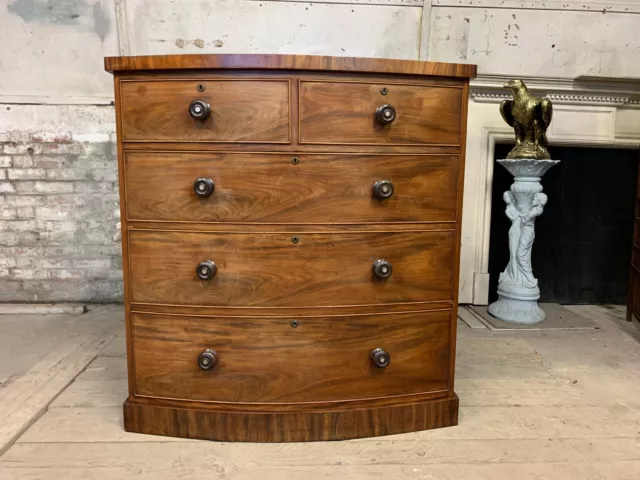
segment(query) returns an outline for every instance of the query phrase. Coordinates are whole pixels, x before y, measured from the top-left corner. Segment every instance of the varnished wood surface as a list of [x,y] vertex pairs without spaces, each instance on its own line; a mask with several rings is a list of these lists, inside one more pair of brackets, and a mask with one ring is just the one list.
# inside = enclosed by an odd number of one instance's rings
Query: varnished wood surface
[[[121,107],[123,140],[128,142],[137,141],[159,142],[184,141],[289,143],[290,137],[289,80],[244,80],[204,81],[121,81]],[[211,105],[211,115],[205,120],[195,120],[190,115],[188,109],[191,102],[200,99]],[[200,84],[206,88],[203,92],[197,91]]]
[[[462,172],[458,177],[457,193],[458,193],[456,209],[457,213],[456,220],[456,226],[454,258],[455,258],[453,272],[453,307],[452,318],[457,319],[458,313],[459,280],[460,272],[460,255],[462,239],[462,220],[463,198],[465,176],[464,172],[466,157],[466,148],[468,107],[469,85],[467,81],[463,87],[461,102],[461,131],[460,135],[461,139],[460,172]],[[455,376],[455,367],[457,343],[456,342],[458,321],[453,321],[451,324],[450,338],[452,339],[449,364],[450,368],[450,375],[452,379],[450,383],[450,394],[454,396],[454,391],[455,385],[453,380]]]
[[[300,144],[319,144],[412,145],[421,144],[460,145],[462,89],[453,87],[394,85],[362,83],[302,81],[300,85],[299,102],[299,116]],[[390,124],[383,126],[375,121],[376,107],[389,103],[396,111],[396,119]],[[389,91],[385,96],[381,91],[384,87]]]
[[332,316],[352,316],[376,314],[389,316],[398,313],[421,311],[445,310],[449,311],[454,307],[451,301],[438,302],[386,304],[383,310],[377,305],[361,306],[331,306],[309,307],[305,306],[287,307],[232,307],[226,306],[220,307],[210,306],[176,305],[135,303],[130,307],[133,313],[157,313],[169,316],[179,317],[206,316],[229,316],[268,317],[272,316],[298,318],[324,318]]
[[189,70],[228,69],[302,70],[333,72],[364,72],[418,75],[428,75],[471,78],[476,76],[477,69],[475,65],[443,63],[393,59],[338,57],[303,55],[236,54],[204,54],[200,55],[172,55],[105,57],[105,70],[112,72],[118,71]]
[[[395,145],[341,145],[338,149],[335,145],[297,144],[281,144],[251,143],[245,144],[237,143],[185,142],[149,142],[145,143],[133,142],[125,142],[125,151],[158,151],[186,153],[190,152],[243,153],[279,153],[295,155],[316,153],[321,154],[357,154],[361,155],[386,153],[384,154],[431,155],[437,154],[446,155],[460,155],[460,146],[416,145],[399,146]],[[292,131],[297,128],[297,123],[292,122]]]
[[631,262],[629,273],[626,320],[631,321],[633,316],[640,320],[640,169],[638,175],[636,193],[635,211],[634,234],[632,245]]
[[640,270],[636,266],[632,266],[630,270],[629,289],[627,307],[627,321],[631,321],[631,315],[635,315],[636,319],[640,320]]
[[222,441],[261,442],[290,442],[343,440],[357,438],[388,435],[457,425],[459,399],[454,397],[425,401],[409,405],[326,412],[274,413],[270,412],[246,414],[194,409],[185,409],[170,407],[142,405],[129,400],[124,405],[124,426],[127,431],[147,434]]
[[[318,402],[386,397],[436,391],[446,391],[448,387],[449,327],[450,311],[398,314],[392,317],[375,315],[369,316],[312,318],[300,319],[294,329],[291,318],[190,317],[180,318],[158,315],[133,314],[133,322],[136,395],[152,396],[201,401],[223,402],[277,403]],[[212,370],[204,371],[197,366],[197,356],[207,348],[217,351],[218,362]],[[386,368],[375,368],[369,354],[376,348],[383,348],[391,354],[391,361]]]
[[[105,59],[106,68],[116,71],[116,101],[123,235],[130,397],[125,406],[125,426],[130,431],[210,439],[248,441],[293,441],[355,438],[450,425],[457,423],[457,398],[453,393],[455,349],[455,316],[468,81],[476,66],[365,59],[291,56],[197,55]],[[374,340],[384,341],[397,352],[386,371],[371,370],[369,356]],[[206,347],[219,351],[219,369],[204,373],[195,363],[198,353]],[[374,109],[385,102],[397,109],[397,121],[383,128],[374,123]],[[203,123],[190,118],[187,107],[196,98],[210,103],[213,117]],[[396,191],[392,199],[381,201],[371,195],[372,184],[381,178],[393,181]],[[212,176],[217,190],[206,200],[192,193],[194,179]],[[215,260],[219,271],[212,281],[198,280],[194,267],[203,260]],[[393,263],[393,274],[388,280],[376,280],[370,268],[378,257]]]
[[[358,305],[429,301],[446,301],[452,298],[454,232],[321,233],[307,234],[230,234],[133,231],[128,233],[131,260],[132,302],[139,303],[234,306],[287,306]],[[217,275],[210,281],[200,280],[195,273],[196,266],[207,259],[215,262],[218,267]],[[385,259],[393,265],[393,274],[385,281],[373,277],[372,266],[376,259]],[[292,236],[298,236],[299,243],[293,243]]]
[[370,223],[339,223],[323,224],[301,223],[279,223],[233,222],[218,223],[174,221],[163,221],[159,220],[149,221],[135,220],[131,219],[128,223],[129,230],[159,230],[187,232],[248,233],[305,233],[344,232],[361,233],[365,232],[374,233],[384,233],[390,231],[450,231],[456,229],[456,222],[452,221],[442,222]]
[[[323,155],[297,154],[298,165],[292,164],[293,155],[255,154],[200,154],[149,152],[128,152],[126,158],[127,210],[129,219],[198,222],[306,222],[318,224],[326,223],[456,221],[458,157],[449,156]],[[197,197],[192,182],[201,177],[209,178],[215,182],[215,192],[208,197]],[[373,196],[372,187],[377,180],[390,180],[395,190],[391,198],[382,200]]]
[[[127,348],[128,380],[129,394],[133,394],[135,382],[133,375],[134,368],[133,363],[133,338],[131,334],[131,319],[130,315],[131,295],[131,279],[129,274],[128,227],[126,216],[126,187],[124,181],[119,181],[119,205],[121,224],[121,235],[123,278],[123,298],[125,305],[125,328]],[[120,74],[114,74],[114,88],[116,100],[115,104],[118,163],[118,176],[119,180],[123,180],[125,176],[124,154],[122,136],[122,120],[121,103],[117,100],[121,97],[120,85],[121,87]]]

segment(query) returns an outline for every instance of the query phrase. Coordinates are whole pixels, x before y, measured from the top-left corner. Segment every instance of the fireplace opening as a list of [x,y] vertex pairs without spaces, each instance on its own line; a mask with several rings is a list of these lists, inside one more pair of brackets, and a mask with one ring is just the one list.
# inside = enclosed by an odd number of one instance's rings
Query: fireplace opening
[[[562,161],[546,173],[541,182],[548,199],[543,214],[537,218],[532,256],[533,273],[538,279],[541,293],[540,302],[567,304],[627,304],[628,280],[635,212],[639,151],[635,149],[603,148],[589,148],[577,146],[550,147],[553,158]],[[503,194],[512,185],[513,177],[501,166],[495,163],[493,180],[489,254],[490,302],[496,301],[499,274],[503,271],[509,260],[508,233],[511,223],[505,214]],[[494,159],[505,159],[514,144],[496,144]]]

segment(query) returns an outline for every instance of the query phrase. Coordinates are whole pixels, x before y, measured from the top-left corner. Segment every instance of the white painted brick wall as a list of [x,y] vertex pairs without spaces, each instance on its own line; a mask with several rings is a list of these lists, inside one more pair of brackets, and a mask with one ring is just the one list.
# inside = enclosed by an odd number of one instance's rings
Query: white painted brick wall
[[[6,119],[0,143],[0,302],[109,302],[122,300],[121,248],[119,241],[119,199],[117,189],[117,165],[112,107],[89,107],[11,106],[12,121]],[[65,122],[54,131],[34,131],[34,127],[51,115],[58,116],[60,107],[66,109]],[[87,115],[93,120],[86,123]]]

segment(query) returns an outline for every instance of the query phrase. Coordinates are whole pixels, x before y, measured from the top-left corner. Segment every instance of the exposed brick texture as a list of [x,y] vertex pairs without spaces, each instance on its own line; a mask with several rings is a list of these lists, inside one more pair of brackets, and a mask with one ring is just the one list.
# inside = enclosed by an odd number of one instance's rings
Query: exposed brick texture
[[119,226],[119,204],[117,180],[117,164],[114,133],[72,133],[66,134],[20,133],[2,133],[0,145],[0,302],[109,302],[122,300],[121,252]]

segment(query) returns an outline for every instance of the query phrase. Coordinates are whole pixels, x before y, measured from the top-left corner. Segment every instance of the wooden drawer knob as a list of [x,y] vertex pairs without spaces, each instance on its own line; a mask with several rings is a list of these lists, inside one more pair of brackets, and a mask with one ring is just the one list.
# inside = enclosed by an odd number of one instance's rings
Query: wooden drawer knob
[[216,365],[217,361],[217,354],[214,350],[206,349],[198,356],[197,361],[199,367],[203,370],[210,370]]
[[371,352],[370,356],[373,363],[376,367],[381,368],[385,368],[390,362],[390,354],[381,348],[376,348]]
[[215,188],[215,183],[211,179],[207,178],[199,178],[194,181],[193,187],[195,194],[200,197],[208,197],[214,192]]
[[396,116],[396,111],[394,107],[388,104],[385,104],[377,107],[375,114],[375,118],[378,123],[382,125],[386,125],[391,123],[395,120]]
[[382,259],[379,259],[374,262],[373,267],[373,272],[376,277],[380,279],[385,279],[391,276],[392,272],[392,265],[388,262]]
[[189,112],[192,117],[197,120],[201,120],[201,121],[205,120],[210,116],[211,110],[209,104],[202,100],[197,99],[191,102],[189,106]]
[[217,271],[217,267],[215,263],[209,260],[199,263],[196,268],[196,272],[198,277],[203,280],[210,280],[216,275]]
[[376,197],[381,199],[385,199],[389,198],[393,195],[394,191],[394,186],[390,181],[386,180],[379,180],[374,184],[373,188],[373,192]]

